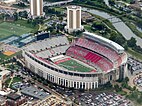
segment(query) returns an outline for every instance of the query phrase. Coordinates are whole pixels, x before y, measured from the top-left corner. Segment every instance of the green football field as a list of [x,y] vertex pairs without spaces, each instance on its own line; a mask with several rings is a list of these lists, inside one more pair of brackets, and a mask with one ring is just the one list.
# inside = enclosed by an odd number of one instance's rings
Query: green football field
[[33,29],[32,28],[28,28],[24,26],[19,25],[21,24],[16,24],[8,22],[3,22],[1,23],[0,24],[0,39],[5,38],[9,36],[14,34],[15,35],[21,35],[29,32]]
[[63,62],[59,63],[58,65],[72,71],[83,72],[92,72],[90,71],[94,70],[81,64],[76,61],[71,59],[72,60],[70,60]]

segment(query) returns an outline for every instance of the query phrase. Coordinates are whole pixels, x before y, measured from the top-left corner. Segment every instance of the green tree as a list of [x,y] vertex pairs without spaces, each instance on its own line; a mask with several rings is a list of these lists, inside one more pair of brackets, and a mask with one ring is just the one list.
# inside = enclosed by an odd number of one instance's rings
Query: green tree
[[59,17],[59,19],[62,23],[63,20],[63,17]]
[[126,76],[124,80],[127,84],[129,82],[129,78],[127,77]]
[[106,28],[104,24],[100,22],[95,22],[92,24],[92,28],[95,30],[104,30]]
[[63,31],[64,30],[64,26],[61,24],[57,24],[57,29]]
[[124,44],[124,48],[127,52],[128,49],[128,45],[126,44]]
[[21,11],[20,13],[19,11],[19,16],[23,18],[27,18],[28,16],[28,15],[27,11]]
[[116,5],[115,4],[115,0],[109,0],[109,4],[112,6]]
[[124,88],[127,88],[128,84],[126,82],[122,82],[121,86]]
[[114,86],[114,90],[115,88],[116,92],[118,92],[122,91],[122,88],[118,86],[120,85],[117,84],[115,85]]
[[134,86],[133,89],[134,92],[136,90],[136,86]]
[[116,39],[116,34],[113,30],[110,34],[110,38],[109,39],[113,41],[117,40]]
[[121,45],[123,45],[125,42],[125,38],[121,36],[117,36],[115,42]]
[[132,37],[131,38],[131,39],[127,41],[128,46],[131,47],[135,47],[136,45],[136,39]]

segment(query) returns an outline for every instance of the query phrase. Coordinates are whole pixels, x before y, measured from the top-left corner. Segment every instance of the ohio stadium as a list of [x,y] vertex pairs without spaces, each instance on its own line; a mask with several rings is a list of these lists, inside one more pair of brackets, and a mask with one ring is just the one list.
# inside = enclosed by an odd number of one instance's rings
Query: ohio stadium
[[79,38],[78,38],[71,43],[70,44],[67,38],[67,37],[63,35],[61,36],[52,37],[37,41],[30,44],[24,47],[23,52],[23,56],[25,61],[25,65],[28,69],[34,73],[39,75],[39,76],[44,78],[53,83],[66,87],[73,87],[76,89],[93,89],[98,88],[99,85],[103,85],[109,81],[114,81],[119,79],[123,79],[126,75],[127,71],[127,55],[125,52],[123,47],[114,42],[102,37],[88,32],[84,32],[83,37]]

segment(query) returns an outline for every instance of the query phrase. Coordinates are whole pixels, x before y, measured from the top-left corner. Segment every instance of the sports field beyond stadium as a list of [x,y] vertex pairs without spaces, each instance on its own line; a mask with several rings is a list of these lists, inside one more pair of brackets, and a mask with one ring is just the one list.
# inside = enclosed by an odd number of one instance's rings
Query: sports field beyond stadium
[[83,72],[94,72],[96,71],[92,69],[81,64],[74,60],[70,59],[70,60],[59,63],[58,65],[72,71]]
[[0,24],[0,39],[5,38],[11,35],[21,35],[29,32],[33,29],[32,28],[28,28],[24,26],[20,26],[19,24],[17,24],[7,22],[3,22],[1,23]]
[[6,55],[1,52],[0,53],[0,59],[6,60],[11,58],[15,56],[16,55],[21,54],[21,50],[20,52],[16,52],[16,53],[9,55],[11,54],[7,55]]
[[7,51],[2,53],[7,56],[10,56],[16,53],[11,51]]

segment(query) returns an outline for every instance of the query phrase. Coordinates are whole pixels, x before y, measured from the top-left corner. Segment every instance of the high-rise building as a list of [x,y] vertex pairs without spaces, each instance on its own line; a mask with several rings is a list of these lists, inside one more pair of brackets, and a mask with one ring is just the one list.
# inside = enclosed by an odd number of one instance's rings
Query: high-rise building
[[67,9],[67,26],[65,26],[66,31],[68,31],[70,33],[74,31],[81,30],[83,29],[83,26],[81,26],[81,7],[79,6],[68,6]]
[[32,17],[42,16],[43,14],[43,0],[30,0],[30,12]]

